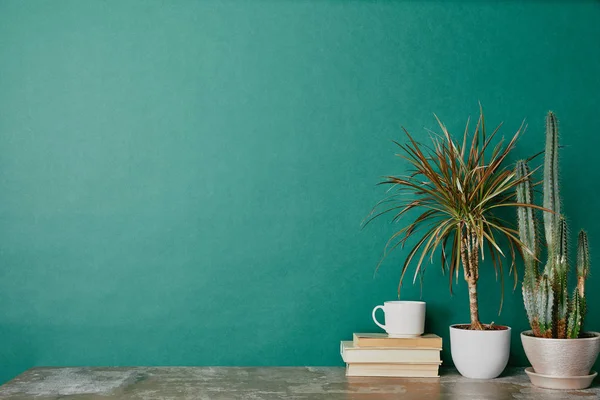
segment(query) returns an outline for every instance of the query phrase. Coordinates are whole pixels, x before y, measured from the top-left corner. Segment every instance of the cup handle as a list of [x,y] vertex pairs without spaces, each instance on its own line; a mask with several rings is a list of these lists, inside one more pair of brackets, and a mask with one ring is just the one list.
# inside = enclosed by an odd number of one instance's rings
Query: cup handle
[[376,317],[376,312],[379,308],[380,309],[384,310],[384,307],[382,305],[378,305],[373,309],[372,314],[373,321],[381,328],[384,330],[386,330],[386,326],[383,324],[379,323]]

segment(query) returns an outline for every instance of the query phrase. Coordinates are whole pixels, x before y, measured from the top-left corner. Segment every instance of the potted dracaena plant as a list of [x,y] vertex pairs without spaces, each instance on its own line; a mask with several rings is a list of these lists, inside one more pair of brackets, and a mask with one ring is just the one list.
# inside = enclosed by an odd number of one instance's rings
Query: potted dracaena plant
[[[558,123],[554,113],[549,112],[546,118],[546,142],[544,159],[543,206],[548,211],[543,211],[544,236],[547,243],[547,259],[544,269],[540,272],[538,223],[534,208],[518,208],[518,221],[520,238],[524,246],[533,251],[524,254],[525,273],[522,286],[524,302],[530,324],[532,329],[521,334],[522,343],[526,354],[533,368],[525,370],[534,384],[550,388],[575,389],[588,387],[597,373],[589,374],[600,349],[600,334],[596,332],[583,332],[583,324],[586,311],[585,284],[590,269],[590,261],[587,233],[581,230],[578,236],[576,271],[577,280],[572,296],[569,297],[567,278],[569,270],[567,228],[565,217],[561,213],[558,180]],[[517,177],[522,178],[517,188],[517,203],[534,204],[530,170],[526,161],[518,161],[516,169]]]
[[[511,333],[509,327],[482,323],[479,316],[478,297],[479,261],[488,253],[495,271],[502,276],[502,260],[507,250],[512,260],[510,269],[517,283],[514,267],[515,249],[520,253],[522,243],[518,237],[518,232],[496,215],[497,210],[508,207],[537,208],[532,204],[517,204],[515,197],[516,186],[528,176],[517,179],[514,169],[505,166],[508,155],[515,147],[517,139],[524,130],[523,124],[505,146],[503,138],[494,146],[493,142],[501,124],[488,136],[482,107],[474,133],[470,136],[468,120],[460,142],[453,139],[444,124],[436,116],[442,135],[431,135],[432,144],[428,146],[418,142],[403,128],[408,140],[406,144],[396,143],[403,152],[399,155],[409,163],[411,170],[402,176],[388,176],[381,184],[391,185],[391,193],[374,207],[365,224],[382,215],[394,212],[393,222],[409,216],[411,210],[419,211],[414,220],[392,235],[386,245],[379,265],[391,251],[399,246],[403,247],[410,239],[417,239],[402,265],[398,296],[405,275],[411,262],[416,261],[413,284],[419,275],[423,277],[424,263],[428,258],[431,263],[438,249],[441,257],[441,269],[449,272],[451,292],[453,276],[457,279],[461,268],[468,288],[469,297],[470,323],[451,325],[450,336],[452,359],[459,372],[469,378],[487,379],[499,376],[508,363]],[[506,245],[507,249],[501,250],[501,243]]]

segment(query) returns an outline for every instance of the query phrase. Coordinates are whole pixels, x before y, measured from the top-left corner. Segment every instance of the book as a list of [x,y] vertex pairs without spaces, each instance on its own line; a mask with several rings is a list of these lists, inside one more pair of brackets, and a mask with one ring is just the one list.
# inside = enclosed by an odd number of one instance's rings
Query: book
[[372,377],[439,377],[439,368],[440,362],[434,363],[410,364],[370,363],[349,363],[346,367],[346,376],[351,377],[369,376]]
[[410,348],[416,347],[423,348],[442,348],[442,338],[434,334],[426,334],[418,337],[410,338],[393,338],[384,333],[354,333],[353,338],[353,342],[355,347],[387,347]]
[[413,363],[440,362],[440,348],[419,348],[415,347],[411,348],[365,348],[355,347],[352,341],[342,341],[340,351],[344,362],[349,363]]

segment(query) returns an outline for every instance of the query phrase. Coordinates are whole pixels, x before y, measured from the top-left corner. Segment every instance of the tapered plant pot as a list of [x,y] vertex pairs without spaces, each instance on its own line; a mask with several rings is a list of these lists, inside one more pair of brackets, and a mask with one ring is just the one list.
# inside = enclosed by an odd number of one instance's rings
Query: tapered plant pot
[[471,330],[459,328],[469,324],[459,324],[450,326],[450,339],[452,359],[456,368],[460,374],[468,378],[477,379],[490,379],[498,377],[504,370],[508,362],[510,353],[511,333],[511,327],[497,326],[495,330]]
[[[542,338],[535,337],[531,330],[521,333],[522,344],[527,357],[533,368],[533,373],[546,377],[543,387],[552,388],[561,388],[561,382],[573,382],[573,379],[562,379],[560,378],[578,377],[582,378],[589,377],[594,374],[591,369],[597,358],[600,350],[600,332],[586,332],[576,339],[564,339]],[[581,384],[577,387],[563,387],[567,389],[582,389],[591,385],[591,379],[581,379]]]

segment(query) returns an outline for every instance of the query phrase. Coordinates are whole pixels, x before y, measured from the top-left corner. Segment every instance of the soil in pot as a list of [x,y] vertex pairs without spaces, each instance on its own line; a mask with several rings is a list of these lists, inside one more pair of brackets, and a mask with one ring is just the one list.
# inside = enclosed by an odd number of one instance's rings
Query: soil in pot
[[[488,331],[490,330],[494,331],[499,330],[505,330],[510,329],[506,326],[491,324],[484,324],[484,331]],[[470,324],[456,324],[458,325],[453,325],[454,328],[466,330],[472,330]]]

